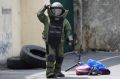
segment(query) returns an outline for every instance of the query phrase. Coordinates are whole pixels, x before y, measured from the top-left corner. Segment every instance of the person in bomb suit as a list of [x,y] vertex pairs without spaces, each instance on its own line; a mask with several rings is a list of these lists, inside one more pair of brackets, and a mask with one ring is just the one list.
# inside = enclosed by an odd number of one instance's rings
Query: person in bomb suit
[[[37,14],[38,19],[44,24],[44,30],[42,34],[43,34],[43,39],[45,40],[46,44],[47,53],[46,58],[46,77],[49,78],[64,77],[65,75],[61,72],[61,68],[64,56],[64,43],[65,39],[68,39],[70,44],[73,39],[72,40],[71,30],[71,26],[69,22],[66,18],[67,14],[68,14],[68,10],[65,10],[63,6],[60,2],[55,2],[51,5],[45,5],[43,9],[39,10],[39,12]],[[47,10],[48,16],[45,15],[45,11]]]

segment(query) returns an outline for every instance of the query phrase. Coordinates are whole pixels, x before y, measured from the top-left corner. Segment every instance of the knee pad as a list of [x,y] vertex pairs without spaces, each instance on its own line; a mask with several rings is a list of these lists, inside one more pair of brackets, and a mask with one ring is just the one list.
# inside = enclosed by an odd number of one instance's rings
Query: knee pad
[[54,62],[55,60],[55,56],[53,55],[48,55],[47,57],[47,61],[50,62]]
[[56,57],[56,63],[62,63],[63,61],[63,57]]

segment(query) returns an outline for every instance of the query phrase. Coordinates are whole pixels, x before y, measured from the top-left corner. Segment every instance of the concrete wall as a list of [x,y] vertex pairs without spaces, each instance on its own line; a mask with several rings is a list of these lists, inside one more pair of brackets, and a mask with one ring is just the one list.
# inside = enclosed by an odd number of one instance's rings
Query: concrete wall
[[[119,11],[120,7],[120,0],[75,0],[75,4],[78,4],[76,5],[75,6],[75,10],[78,6],[79,7],[78,10],[80,11],[80,15],[82,12],[82,17],[75,19],[76,23],[77,21],[82,19],[83,23],[82,21],[83,27],[83,44],[84,48],[102,49],[105,49],[113,51],[120,51],[120,9]],[[82,11],[80,8],[80,1],[82,1]],[[75,29],[79,29],[81,27],[79,26]],[[75,15],[75,17],[79,17],[76,15]],[[76,11],[74,12],[76,13]],[[77,33],[79,33],[78,31]]]
[[38,21],[37,14],[38,10],[43,7],[45,3],[49,3],[49,0],[17,0],[0,0],[0,64],[4,64],[5,63],[7,58],[13,56],[18,56],[20,53],[21,48],[23,45],[30,44],[38,45],[44,47],[45,47],[45,44],[42,38],[42,32],[44,27],[42,23]]
[[90,46],[93,48],[95,48],[108,49],[114,51],[120,51],[120,9],[119,11],[120,7],[120,0],[83,0],[84,6],[83,5],[84,12],[84,16],[83,14],[84,18],[83,17],[84,21],[84,24],[86,24],[90,26],[90,30],[92,34],[91,38],[91,42]]
[[20,35],[21,30],[20,15],[20,0],[0,0],[0,64],[3,63],[1,64],[5,63],[7,58],[13,56],[19,55],[19,52],[21,48],[21,33]]
[[43,24],[38,20],[37,15],[38,10],[42,8],[43,7],[45,3],[49,3],[49,0],[34,0],[36,1],[32,0],[31,1],[29,0],[23,0],[21,1],[22,15],[22,45],[29,44],[33,44],[38,45],[44,47],[45,47],[45,44],[42,38],[42,32],[44,28]]

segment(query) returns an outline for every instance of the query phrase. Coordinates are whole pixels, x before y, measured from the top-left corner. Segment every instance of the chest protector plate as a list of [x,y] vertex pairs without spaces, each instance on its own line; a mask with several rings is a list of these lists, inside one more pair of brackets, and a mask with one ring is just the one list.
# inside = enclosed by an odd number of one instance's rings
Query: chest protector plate
[[49,28],[48,41],[53,48],[54,46],[54,48],[58,46],[61,40],[62,33],[63,25],[63,17],[60,17],[54,16],[50,18],[50,24]]

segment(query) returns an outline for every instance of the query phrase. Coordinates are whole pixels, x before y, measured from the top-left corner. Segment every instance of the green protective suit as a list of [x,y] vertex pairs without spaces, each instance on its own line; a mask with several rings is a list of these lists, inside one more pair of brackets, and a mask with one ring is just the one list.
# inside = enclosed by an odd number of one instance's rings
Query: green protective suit
[[63,26],[61,40],[59,41],[61,41],[57,48],[52,48],[48,41],[48,36],[50,23],[50,19],[53,15],[54,17],[54,15],[49,8],[48,10],[47,8],[48,16],[45,15],[46,8],[45,7],[39,11],[37,15],[38,19],[44,24],[44,30],[42,34],[43,34],[43,37],[46,43],[47,54],[46,56],[47,60],[46,65],[47,68],[46,75],[49,75],[51,73],[56,73],[61,72],[61,66],[63,61],[64,51],[64,42],[67,37],[68,39],[68,35],[69,36],[71,31],[71,27],[69,22],[66,18],[67,14],[68,14],[68,10],[65,10],[63,14],[59,16],[63,17],[64,21],[63,19]]

